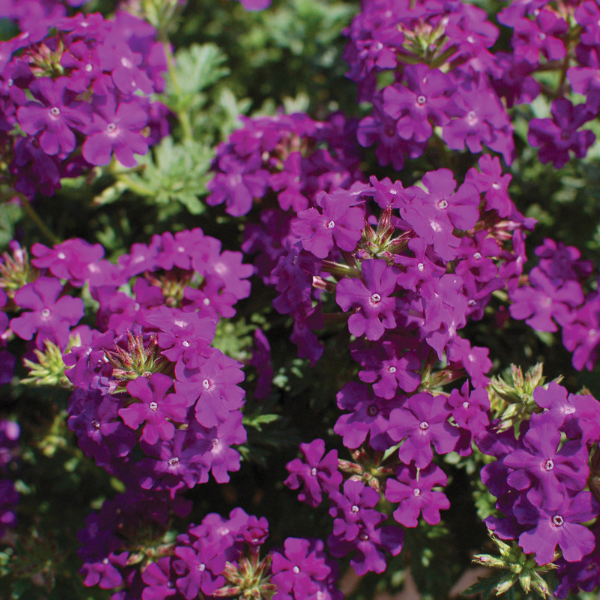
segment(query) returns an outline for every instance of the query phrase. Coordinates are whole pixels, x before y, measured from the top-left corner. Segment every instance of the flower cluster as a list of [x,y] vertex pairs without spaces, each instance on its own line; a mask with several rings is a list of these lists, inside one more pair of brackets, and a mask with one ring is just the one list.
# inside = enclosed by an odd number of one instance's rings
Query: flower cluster
[[562,571],[564,580],[557,590],[558,597],[565,598],[569,588],[576,586],[576,581],[564,575],[578,569],[582,560],[586,560],[595,548],[595,534],[584,525],[600,514],[600,504],[593,493],[588,490],[588,477],[595,477],[588,465],[592,448],[596,442],[600,416],[597,400],[590,395],[569,394],[565,388],[554,381],[546,386],[536,386],[532,393],[535,405],[530,419],[522,424],[517,438],[512,427],[499,434],[495,422],[477,437],[477,446],[484,453],[497,459],[483,468],[481,474],[482,481],[497,498],[496,508],[505,515],[501,518],[492,515],[486,521],[488,527],[502,540],[516,540],[525,553],[535,555],[536,562],[541,565],[552,562],[556,559],[557,547],[567,565]]
[[[151,25],[126,12],[118,12],[114,20],[106,20],[99,13],[68,18],[59,10],[42,19],[27,33],[0,44],[0,144],[11,168],[6,180],[19,192],[31,198],[38,191],[51,196],[58,187],[62,177],[75,177],[96,165],[108,165],[113,155],[125,168],[137,165],[135,154],[142,155],[168,131],[165,106],[151,100],[150,95],[166,87],[162,74],[167,68],[164,46],[156,40],[156,31]],[[57,33],[47,34],[50,28]]]

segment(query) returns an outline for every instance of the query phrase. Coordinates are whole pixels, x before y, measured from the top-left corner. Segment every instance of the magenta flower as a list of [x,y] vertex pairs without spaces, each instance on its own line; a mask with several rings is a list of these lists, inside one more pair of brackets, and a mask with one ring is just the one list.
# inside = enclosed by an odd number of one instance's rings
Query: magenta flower
[[40,277],[35,282],[26,284],[14,296],[15,303],[20,307],[28,310],[10,321],[10,329],[22,339],[31,340],[37,331],[36,346],[41,349],[46,338],[64,348],[68,344],[70,326],[75,326],[84,315],[84,305],[81,299],[68,296],[58,297],[64,288],[58,279],[46,277]]
[[444,396],[433,396],[425,391],[409,398],[405,408],[394,409],[391,414],[388,432],[391,438],[397,442],[404,440],[399,451],[399,458],[406,464],[410,464],[412,460],[418,468],[425,468],[430,464],[433,458],[432,443],[439,454],[445,454],[454,450],[460,434],[457,428],[450,425],[448,421],[450,412],[446,406],[446,400]]
[[305,462],[299,459],[294,459],[285,466],[290,475],[283,483],[291,489],[299,489],[302,485],[302,489],[298,496],[299,500],[315,507],[321,503],[323,490],[328,494],[337,491],[343,479],[342,475],[338,470],[338,455],[337,450],[332,450],[324,456],[325,452],[325,444],[323,440],[317,439],[308,444],[300,444],[300,448],[305,458]]
[[359,308],[356,312],[349,317],[348,327],[351,334],[357,336],[365,334],[368,340],[378,340],[383,334],[385,330],[396,327],[396,321],[394,315],[397,303],[396,298],[390,296],[395,290],[398,271],[395,267],[389,267],[384,260],[369,259],[362,262],[362,277],[364,281],[357,279],[345,278],[338,283],[336,291],[336,300],[338,304],[345,312],[352,308]]
[[149,379],[139,377],[127,384],[127,390],[132,397],[142,401],[132,403],[128,407],[120,409],[118,413],[128,427],[135,430],[143,423],[145,423],[142,434],[142,439],[150,445],[155,444],[159,439],[168,440],[173,438],[175,431],[174,425],[166,419],[171,419],[177,422],[185,421],[188,402],[184,396],[177,394],[166,394],[173,384],[173,380],[169,377],[160,373],[153,373]]
[[104,104],[94,103],[94,111],[91,124],[85,129],[88,136],[83,145],[82,151],[85,160],[94,165],[109,165],[113,151],[118,161],[125,167],[133,167],[138,163],[133,154],[145,155],[148,150],[148,142],[141,132],[147,123],[148,116],[137,96],[129,102],[121,102],[117,105],[114,96],[107,95]]
[[525,553],[535,553],[535,559],[538,564],[546,564],[553,561],[557,545],[561,548],[564,559],[569,562],[578,561],[595,549],[595,537],[591,530],[583,524],[598,516],[600,509],[600,505],[589,491],[583,491],[572,498],[565,494],[560,504],[553,509],[547,508],[537,508],[530,505],[525,509],[518,511],[517,515],[521,522],[535,524],[534,528],[522,533],[519,538],[519,544]]
[[40,146],[45,153],[52,156],[60,153],[67,154],[73,151],[76,145],[76,137],[74,131],[82,132],[89,121],[90,108],[87,103],[73,101],[76,94],[66,89],[68,77],[61,77],[55,81],[45,77],[31,83],[30,90],[38,102],[29,102],[17,110],[17,117],[21,128],[27,133],[34,135],[41,131]]
[[433,487],[447,485],[447,476],[436,464],[430,464],[427,468],[417,471],[416,466],[400,466],[396,474],[397,479],[389,478],[386,483],[385,498],[390,502],[399,503],[398,507],[393,514],[396,521],[406,527],[416,527],[418,523],[418,517],[422,513],[423,519],[432,526],[441,521],[440,511],[450,507],[450,503],[445,494],[439,491],[433,491]]
[[571,311],[583,303],[583,295],[580,284],[576,281],[570,280],[560,287],[555,286],[539,267],[535,267],[529,274],[530,287],[522,287],[515,290],[509,297],[514,302],[510,307],[510,313],[513,318],[519,320],[525,319],[527,324],[536,330],[554,332],[558,329],[553,319],[563,326],[569,323],[572,319]]
[[364,209],[356,206],[357,200],[347,192],[341,190],[330,194],[322,192],[317,195],[316,202],[322,210],[322,214],[314,207],[298,213],[298,220],[292,221],[291,226],[292,233],[301,239],[304,249],[311,252],[320,259],[325,259],[335,244],[342,250],[353,251],[362,234],[365,223],[364,218]]
[[312,549],[309,540],[298,538],[287,538],[284,543],[285,549],[285,556],[279,552],[272,553],[272,570],[273,574],[271,581],[277,586],[278,590],[273,600],[280,600],[286,598],[286,594],[293,592],[294,600],[304,600],[318,591],[319,587],[316,582],[324,580],[329,574],[331,569],[325,562],[325,554]]
[[558,450],[561,440],[560,432],[550,418],[541,418],[533,424],[523,439],[523,449],[517,449],[504,458],[504,464],[514,470],[508,476],[507,481],[510,486],[518,490],[532,489],[527,498],[550,510],[557,508],[563,501],[567,489],[573,491],[580,491],[584,487],[589,473],[587,448],[578,440],[567,441]]

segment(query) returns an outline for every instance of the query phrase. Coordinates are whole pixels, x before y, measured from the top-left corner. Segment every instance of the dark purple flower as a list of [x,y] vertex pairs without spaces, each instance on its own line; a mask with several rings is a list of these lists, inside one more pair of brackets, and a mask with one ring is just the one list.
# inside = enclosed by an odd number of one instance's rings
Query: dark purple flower
[[350,563],[357,575],[361,576],[370,570],[380,574],[387,568],[386,551],[394,556],[398,555],[402,550],[404,538],[404,531],[398,527],[388,526],[377,529],[371,524],[367,523],[362,527],[361,531],[353,541],[349,542],[332,534],[328,537],[327,541],[331,554],[336,557],[342,557],[352,551],[357,551]]
[[91,165],[109,165],[113,151],[118,161],[125,167],[133,167],[138,163],[133,154],[145,155],[148,150],[148,142],[141,132],[146,125],[148,117],[146,112],[143,108],[140,100],[135,97],[130,101],[117,103],[113,95],[105,96],[103,105],[98,101],[93,104],[94,111],[91,123],[86,130],[88,136],[82,147],[83,156]]
[[547,331],[554,332],[558,329],[552,318],[563,326],[571,322],[571,310],[583,303],[583,295],[580,284],[576,281],[570,280],[560,287],[555,286],[539,267],[535,267],[529,274],[530,287],[522,287],[515,290],[510,296],[513,303],[510,307],[510,314],[515,319],[521,320],[525,319],[527,324],[539,331]]
[[299,459],[294,459],[285,466],[290,475],[283,483],[291,489],[302,489],[299,494],[299,500],[315,507],[321,503],[323,490],[328,494],[337,491],[343,479],[342,475],[338,470],[338,455],[337,450],[332,450],[324,456],[325,452],[325,444],[323,440],[317,439],[308,444],[300,444],[300,448],[304,456],[305,462]]
[[387,501],[399,504],[393,515],[396,521],[406,527],[416,527],[418,523],[418,517],[422,513],[424,520],[432,526],[441,521],[440,511],[450,508],[450,503],[444,493],[431,489],[436,486],[445,486],[447,482],[447,476],[437,465],[431,464],[426,468],[418,471],[415,466],[400,466],[396,473],[397,479],[389,478],[386,483],[385,496]]
[[413,139],[417,142],[426,142],[430,137],[433,131],[432,124],[438,126],[446,125],[449,121],[448,110],[452,108],[451,98],[453,89],[450,78],[438,69],[430,69],[426,64],[405,66],[403,77],[407,83],[406,87],[398,84],[386,87],[383,91],[383,109],[389,116],[396,120],[396,129],[401,138],[408,140]]
[[444,396],[433,396],[425,391],[409,398],[404,408],[395,409],[391,412],[388,433],[393,440],[397,442],[404,440],[399,450],[399,458],[406,464],[410,464],[412,460],[418,468],[426,468],[433,460],[432,443],[439,454],[445,454],[454,450],[459,437],[459,432],[457,428],[450,425],[448,421],[450,413],[446,405],[446,400]]
[[40,277],[35,282],[27,284],[16,292],[14,300],[19,307],[25,309],[30,309],[18,317],[13,318],[10,323],[10,328],[22,339],[31,340],[37,331],[36,344],[39,349],[43,348],[43,340],[48,339],[63,348],[67,345],[69,337],[69,327],[77,324],[84,314],[84,305],[81,299],[68,296],[58,297],[64,288],[58,279],[46,277]]
[[319,193],[316,198],[317,205],[323,210],[321,214],[315,207],[298,213],[298,220],[292,221],[291,230],[302,242],[303,247],[321,259],[326,258],[335,244],[342,250],[353,251],[362,235],[362,231],[365,225],[363,208],[354,205],[358,203],[357,199],[347,192],[339,190],[331,194]]
[[524,437],[522,449],[517,449],[504,458],[504,464],[514,470],[509,475],[507,481],[510,486],[518,490],[532,489],[527,498],[550,510],[557,508],[563,501],[567,489],[578,492],[584,487],[589,473],[587,448],[578,440],[568,441],[559,449],[561,436],[555,424],[550,419],[546,418],[535,422]]
[[391,296],[395,289],[398,272],[395,267],[389,267],[384,260],[369,259],[362,262],[362,280],[349,278],[342,279],[337,285],[336,294],[336,301],[345,312],[353,307],[359,309],[349,317],[348,328],[353,335],[358,336],[365,334],[368,340],[379,340],[386,329],[390,329],[396,327],[396,321],[394,316],[397,300]]
[[316,582],[324,580],[329,574],[331,569],[326,563],[324,553],[311,549],[309,540],[298,538],[287,538],[284,543],[285,549],[285,556],[279,552],[274,552],[272,556],[272,576],[271,581],[277,586],[278,590],[273,600],[283,600],[287,594],[293,593],[294,600],[304,600],[317,592],[319,588]]
[[563,167],[569,160],[569,150],[573,151],[577,158],[584,158],[589,147],[594,143],[595,135],[591,130],[577,130],[584,124],[594,118],[595,114],[589,111],[586,106],[582,104],[574,106],[567,98],[560,98],[553,101],[551,111],[553,119],[532,119],[529,126],[528,141],[533,147],[540,147],[539,160],[544,164],[551,161],[554,167],[558,169]]
[[118,411],[125,424],[136,431],[141,424],[145,423],[142,434],[142,439],[151,445],[155,444],[159,439],[166,440],[172,439],[175,429],[174,424],[166,419],[170,419],[180,423],[185,421],[188,403],[187,399],[183,396],[178,394],[166,394],[172,386],[174,381],[169,377],[160,373],[153,373],[149,379],[139,377],[127,384],[127,390],[132,397],[142,401],[132,403]]
[[55,81],[45,77],[35,80],[30,86],[30,90],[38,102],[30,102],[18,109],[17,115],[21,128],[27,133],[34,135],[41,131],[40,144],[43,151],[48,155],[67,154],[73,151],[76,145],[76,138],[73,130],[83,132],[89,121],[90,108],[87,103],[74,101],[75,94],[65,89],[69,78],[61,77]]
[[330,515],[334,517],[333,534],[347,541],[352,541],[358,536],[365,524],[370,523],[375,527],[388,518],[382,513],[373,509],[378,503],[380,499],[380,494],[360,481],[347,480],[344,484],[343,493],[336,491],[332,492],[329,497],[331,502]]
[[561,548],[564,559],[569,562],[580,560],[586,555],[592,552],[595,546],[595,535],[583,524],[596,517],[600,511],[600,505],[589,491],[582,491],[573,498],[565,494],[560,503],[552,509],[529,506],[528,510],[519,515],[523,522],[534,524],[534,528],[522,533],[519,538],[519,544],[526,554],[535,553],[535,559],[538,564],[546,564],[552,562],[557,545]]

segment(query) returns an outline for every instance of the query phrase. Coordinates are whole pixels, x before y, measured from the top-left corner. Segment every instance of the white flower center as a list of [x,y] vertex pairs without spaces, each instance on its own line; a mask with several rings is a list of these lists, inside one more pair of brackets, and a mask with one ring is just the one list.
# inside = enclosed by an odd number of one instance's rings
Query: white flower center
[[87,63],[85,67],[85,71],[90,72],[93,70],[93,65],[91,63]]
[[563,525],[564,524],[564,520],[562,516],[560,515],[556,515],[552,517],[552,523],[557,527],[559,527]]
[[335,226],[335,222],[332,220],[327,223],[327,228],[329,229],[333,229]]
[[462,405],[464,409],[468,409],[470,405],[469,406],[469,402],[465,401],[462,404]]
[[50,309],[46,308],[44,308],[41,312],[41,316],[45,319],[49,318],[51,316],[51,312]]
[[446,209],[448,206],[448,202],[444,199],[443,199],[438,202],[438,208],[442,209]]
[[198,571],[203,572],[205,571],[206,567],[207,566],[203,563],[201,563],[198,567]]
[[544,469],[547,471],[553,470],[554,466],[553,460],[549,459],[545,462],[544,467]]
[[204,306],[209,306],[211,303],[210,299],[207,297],[205,298],[204,298],[202,302]]
[[207,390],[210,388],[211,384],[210,380],[208,379],[204,379],[202,383],[203,387]]
[[425,104],[426,102],[426,97],[423,95],[419,95],[416,100],[417,104],[421,105],[421,106]]
[[187,341],[183,341],[182,344],[185,347],[189,347],[190,345],[191,344]]
[[316,467],[313,467],[310,472],[312,476],[316,476],[317,475],[317,471]]
[[66,256],[63,252],[59,252],[57,256],[58,259],[63,260],[67,257]]
[[116,130],[116,125],[113,123],[109,123],[106,128],[107,132],[110,134],[110,133],[114,133]]
[[300,568],[298,566],[294,566],[293,568],[293,572],[296,574],[300,573]]
[[393,366],[391,366],[388,368],[388,372],[391,373],[395,373],[397,370],[397,368]]
[[423,272],[425,269],[425,267],[424,263],[418,263],[417,268],[420,272]]
[[154,412],[157,411],[158,408],[158,404],[154,401],[149,404],[149,409]]
[[60,115],[60,109],[57,107],[53,107],[50,111],[52,115],[52,116],[57,117]]
[[415,488],[413,491],[414,496],[418,497],[419,496],[421,495],[421,490],[419,488]]
[[419,426],[421,430],[425,431],[426,430],[427,430],[429,426],[427,422],[423,421],[425,422],[421,422]]
[[121,60],[121,64],[126,68],[131,69],[133,66],[132,62],[128,59],[124,57]]
[[381,301],[381,297],[378,293],[374,293],[371,297],[371,302],[377,304],[375,303],[379,303]]
[[475,252],[477,253],[474,253],[473,258],[476,260],[480,260],[481,258],[481,254],[479,252]]
[[359,506],[355,505],[354,504],[351,508],[352,513],[358,513],[359,511]]

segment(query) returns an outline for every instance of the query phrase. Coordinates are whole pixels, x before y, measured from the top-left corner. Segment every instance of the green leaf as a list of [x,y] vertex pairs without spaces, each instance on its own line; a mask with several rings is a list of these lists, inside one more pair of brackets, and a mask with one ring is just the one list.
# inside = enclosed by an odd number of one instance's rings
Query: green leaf
[[143,173],[129,175],[125,183],[129,180],[132,184],[131,189],[135,192],[138,186],[142,189],[152,190],[152,201],[158,204],[167,204],[173,202],[178,202],[187,208],[191,214],[201,214],[206,208],[198,197],[206,193],[206,184],[211,177],[207,174],[213,157],[212,152],[208,147],[196,142],[190,142],[183,144],[175,144],[169,135],[164,138],[154,152],[155,156],[154,161],[149,153],[139,162],[145,166]]
[[200,106],[204,103],[199,93],[220,79],[229,74],[229,69],[222,66],[227,57],[216,45],[208,43],[203,45],[194,44],[177,52],[175,56],[176,64],[175,69],[177,80],[176,86],[172,81],[168,81],[166,104],[176,112],[187,111],[194,107]]
[[258,431],[262,431],[262,425],[268,424],[278,420],[281,416],[274,414],[259,414],[255,413],[251,415],[244,416],[243,420],[243,424],[248,427],[252,427],[258,430]]
[[23,213],[22,209],[18,204],[8,203],[0,204],[0,249],[4,249],[14,237],[14,226],[20,219]]

